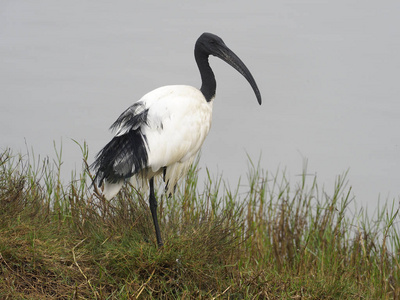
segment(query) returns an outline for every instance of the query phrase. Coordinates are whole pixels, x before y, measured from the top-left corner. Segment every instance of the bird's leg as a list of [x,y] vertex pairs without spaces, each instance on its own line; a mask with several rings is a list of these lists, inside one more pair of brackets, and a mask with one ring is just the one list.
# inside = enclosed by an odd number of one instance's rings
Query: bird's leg
[[157,241],[157,243],[159,247],[163,246],[163,243],[161,237],[158,221],[157,216],[157,201],[155,197],[154,188],[154,181],[152,177],[149,182],[150,186],[150,193],[149,202],[151,213],[152,213],[153,221],[155,229]]

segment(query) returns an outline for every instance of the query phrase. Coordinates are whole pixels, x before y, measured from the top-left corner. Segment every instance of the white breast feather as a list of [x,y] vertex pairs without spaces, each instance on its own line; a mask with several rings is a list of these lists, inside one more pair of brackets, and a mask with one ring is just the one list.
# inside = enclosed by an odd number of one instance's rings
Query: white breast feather
[[148,115],[148,124],[142,127],[142,132],[146,136],[148,148],[148,168],[150,168],[153,174],[159,172],[163,167],[167,166],[166,181],[169,180],[169,189],[173,188],[177,182],[188,170],[205,139],[211,127],[212,109],[212,103],[207,103],[204,99],[203,94],[196,88],[189,86],[165,86],[157,89],[144,96],[141,100],[146,102],[146,107],[149,108]]
[[[147,190],[147,181],[152,177],[161,174],[164,167],[168,167],[165,176],[165,182],[169,181],[167,194],[172,193],[174,187],[179,179],[187,173],[207,135],[211,127],[212,111],[212,102],[206,102],[202,93],[194,87],[178,85],[180,86],[166,86],[156,89],[145,95],[138,101],[144,104],[144,109],[148,109],[146,124],[141,125],[141,130],[147,141],[148,163],[146,169],[131,178],[130,182],[137,188],[143,191]],[[115,184],[107,183],[105,190],[108,199],[114,196],[118,191],[122,185],[122,183]],[[121,135],[126,133],[130,129],[123,126],[116,129],[116,136]]]
[[[164,96],[159,98],[154,105],[149,106],[148,116],[149,126],[143,126],[143,132],[147,139],[149,151],[148,166],[155,172],[159,169],[165,166],[169,166],[176,162],[183,162],[197,153],[209,131],[211,125],[212,109],[212,104],[205,102],[204,97],[200,91],[190,86],[171,86],[164,88]],[[162,88],[155,90],[158,92]],[[160,130],[160,120],[162,125]]]

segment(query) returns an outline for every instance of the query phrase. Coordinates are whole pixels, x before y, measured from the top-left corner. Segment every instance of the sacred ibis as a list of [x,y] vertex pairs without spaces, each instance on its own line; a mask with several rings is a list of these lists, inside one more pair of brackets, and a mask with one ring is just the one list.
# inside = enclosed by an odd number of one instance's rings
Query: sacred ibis
[[103,187],[103,194],[106,199],[111,199],[116,195],[126,180],[147,185],[148,180],[150,189],[149,204],[153,219],[158,246],[163,245],[157,218],[157,203],[154,191],[154,177],[162,174],[165,185],[165,189],[168,195],[172,194],[179,179],[186,174],[190,166],[193,162],[210,129],[212,117],[212,109],[216,91],[216,80],[208,61],[209,55],[216,56],[229,64],[243,75],[253,88],[259,104],[261,104],[261,96],[255,80],[248,69],[238,56],[228,48],[220,37],[210,33],[203,33],[196,42],[194,52],[196,62],[200,72],[202,83],[200,90],[191,86],[179,85],[163,86],[148,93],[122,113],[109,129],[115,131],[115,136],[97,155],[95,160],[91,167],[95,170],[95,184]]

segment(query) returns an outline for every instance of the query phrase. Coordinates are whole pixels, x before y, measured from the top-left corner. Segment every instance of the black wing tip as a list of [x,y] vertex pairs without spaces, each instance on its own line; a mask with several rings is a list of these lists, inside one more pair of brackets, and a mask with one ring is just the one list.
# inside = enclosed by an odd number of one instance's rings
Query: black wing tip
[[95,160],[90,167],[96,173],[94,180],[98,186],[101,186],[104,180],[111,183],[117,183],[126,180],[145,168],[147,166],[148,158],[146,146],[146,138],[141,134],[140,130],[132,130],[120,136],[115,136],[97,155]]

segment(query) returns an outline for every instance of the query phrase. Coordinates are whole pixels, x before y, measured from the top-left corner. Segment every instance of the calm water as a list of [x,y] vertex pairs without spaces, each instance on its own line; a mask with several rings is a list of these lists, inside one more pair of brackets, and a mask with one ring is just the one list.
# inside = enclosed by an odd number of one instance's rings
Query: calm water
[[16,151],[26,152],[26,143],[36,154],[53,156],[53,141],[63,144],[63,175],[67,181],[71,170],[81,166],[80,150],[72,140],[89,143],[91,159],[111,137],[108,128],[124,109],[152,89],[166,84],[187,84],[199,87],[200,80],[193,56],[194,42],[203,31],[219,34],[229,47],[241,57],[253,74],[263,95],[263,106],[259,106],[249,85],[237,72],[221,61],[212,58],[211,63],[217,78],[217,98],[214,105],[213,128],[202,149],[200,176],[205,176],[205,166],[214,174],[219,172],[234,185],[239,177],[246,178],[247,152],[255,162],[261,154],[261,166],[274,174],[279,166],[294,183],[301,172],[304,158],[308,158],[308,173],[317,174],[319,183],[330,191],[337,175],[349,170],[348,178],[357,202],[374,209],[378,199],[400,199],[400,31],[400,5],[398,1],[350,1],[332,1],[328,4],[315,1],[279,1],[254,4],[243,1],[215,1],[203,2],[171,1],[164,3],[145,1],[28,1],[4,1],[0,2],[0,148],[10,147]]

